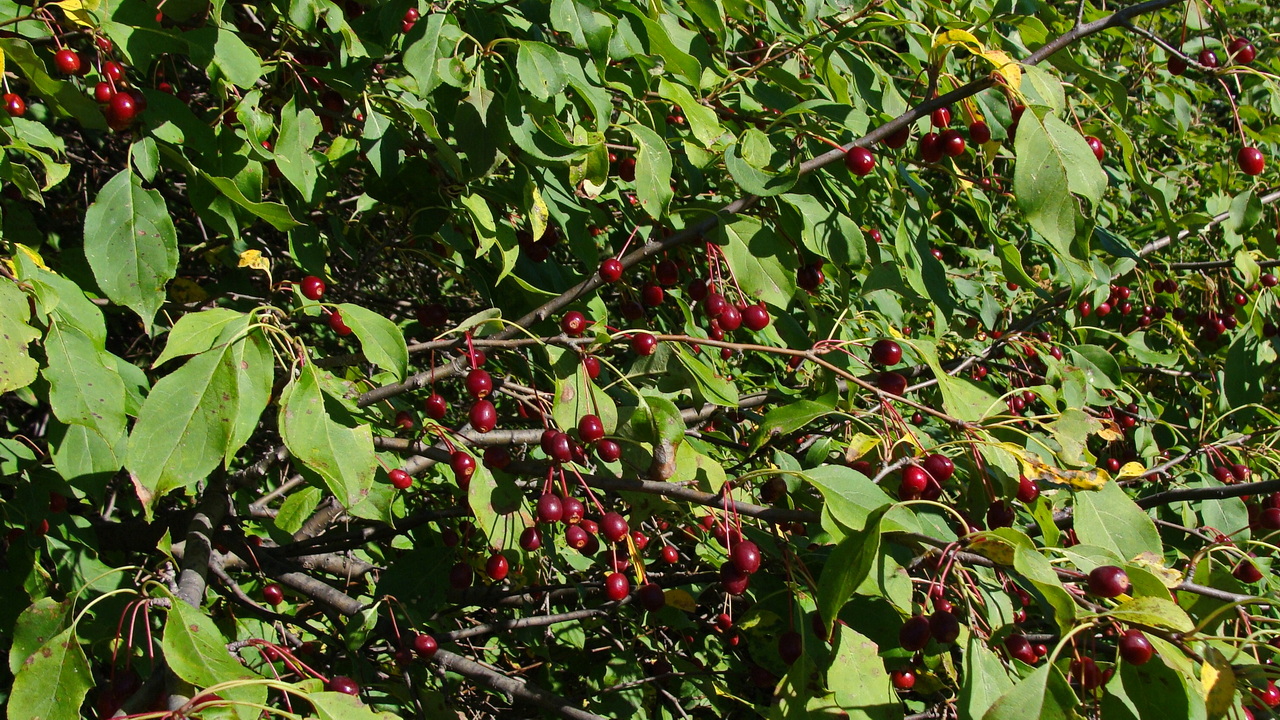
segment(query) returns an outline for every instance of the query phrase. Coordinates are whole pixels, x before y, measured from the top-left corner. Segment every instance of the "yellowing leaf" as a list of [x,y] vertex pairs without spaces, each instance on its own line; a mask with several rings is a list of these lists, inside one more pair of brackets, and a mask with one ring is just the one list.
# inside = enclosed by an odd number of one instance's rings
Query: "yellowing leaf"
[[534,240],[540,240],[548,228],[549,210],[537,186],[531,183],[528,188],[529,196],[529,218],[531,230]]
[[972,34],[964,30],[952,29],[937,35],[934,40],[932,53],[940,57],[952,46],[960,45],[971,53],[987,60],[1008,86],[1016,90],[1020,88],[1022,76],[1021,66],[1001,50],[988,48]]
[[1146,474],[1147,470],[1141,463],[1135,462],[1129,462],[1122,466],[1117,473],[1117,479],[1140,477]]
[[1014,455],[1019,461],[1023,475],[1038,483],[1047,483],[1067,486],[1077,490],[1098,490],[1112,478],[1106,471],[1099,469],[1079,470],[1056,468],[1047,464],[1037,456],[1012,443],[1001,443],[1000,447]]
[[1000,537],[988,534],[983,534],[968,544],[967,550],[990,560],[999,565],[1012,566],[1014,561],[1015,549],[1011,543]]
[[19,243],[15,243],[15,247],[37,265],[40,269],[48,271],[50,270],[49,266],[44,262],[40,254],[33,249],[25,245]]
[[1113,421],[1104,421],[1103,428],[1096,433],[1100,438],[1109,442],[1115,442],[1123,439],[1124,435],[1118,425]]
[[986,52],[986,47],[972,34],[964,30],[952,29],[935,36],[933,47],[934,51],[947,49],[954,45],[963,45],[965,49],[974,54],[980,55]]
[[1202,695],[1205,702],[1208,718],[1223,718],[1231,708],[1236,691],[1235,674],[1230,664],[1217,648],[1207,647],[1204,654],[1204,663],[1201,670]]
[[992,64],[995,70],[1005,81],[1008,86],[1016,90],[1020,88],[1022,76],[1021,66],[1001,50],[987,50],[979,54]]
[[1176,588],[1183,580],[1183,575],[1176,570],[1168,568],[1163,564],[1163,559],[1154,553],[1144,552],[1135,557],[1130,563],[1146,570],[1155,576],[1169,589]]
[[677,588],[664,590],[664,597],[667,605],[688,612],[694,612],[697,608],[697,604],[691,595],[686,591]]
[[101,0],[60,0],[52,3],[62,8],[67,17],[77,24],[86,27],[96,27],[95,15],[102,5]]
[[864,456],[878,445],[881,441],[879,437],[870,435],[863,433],[859,433],[851,439],[845,454],[847,461],[852,462]]
[[177,278],[169,283],[168,293],[171,300],[180,303],[202,302],[208,298],[207,292],[196,282],[188,278]]
[[240,254],[239,258],[238,267],[248,267],[266,272],[270,271],[270,262],[259,250],[247,250]]

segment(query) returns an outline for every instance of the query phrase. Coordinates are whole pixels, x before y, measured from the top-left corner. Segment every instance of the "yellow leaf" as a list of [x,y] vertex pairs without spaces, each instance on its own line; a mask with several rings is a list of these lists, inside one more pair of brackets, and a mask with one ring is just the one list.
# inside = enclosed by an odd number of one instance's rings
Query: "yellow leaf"
[[1115,442],[1123,439],[1124,435],[1118,424],[1113,421],[1103,421],[1103,428],[1096,433],[1101,438],[1109,442]]
[[102,0],[59,0],[53,4],[62,8],[67,17],[77,24],[86,27],[96,27],[95,17],[102,4]]
[[1020,88],[1022,72],[1019,64],[1002,51],[998,50],[986,50],[979,54],[991,63],[998,74],[1002,77],[1010,88],[1016,90]]
[[973,34],[963,30],[953,29],[937,35],[934,40],[933,47],[934,51],[946,49],[953,45],[961,45],[974,54],[980,55],[987,51],[985,47]]
[[980,533],[967,546],[967,550],[990,560],[999,565],[1012,566],[1014,561],[1015,548],[1009,541],[1001,537],[985,533]]
[[536,185],[530,184],[530,203],[529,218],[531,225],[531,230],[534,240],[540,240],[548,227],[549,210]]
[[693,612],[697,610],[697,605],[694,599],[688,592],[681,589],[676,588],[664,590],[664,597],[666,601],[666,605],[674,607],[687,612]]
[[48,265],[44,262],[40,254],[32,248],[20,243],[14,243],[17,250],[25,255],[41,269],[47,271],[51,270]]
[[171,300],[180,303],[200,302],[208,299],[208,294],[199,284],[188,278],[176,278],[169,284],[168,293]]
[[1230,664],[1217,648],[1207,647],[1204,654],[1204,662],[1201,671],[1202,694],[1205,701],[1208,718],[1222,718],[1231,709],[1236,691],[1235,674]]
[[1117,473],[1117,479],[1122,479],[1138,477],[1142,477],[1147,473],[1147,469],[1140,463],[1136,462],[1129,462],[1122,466]]
[[870,435],[863,433],[859,433],[852,438],[846,452],[845,456],[847,461],[852,462],[864,456],[878,445],[881,441],[879,437]]
[[1012,443],[1001,443],[1000,447],[1014,455],[1018,459],[1024,476],[1035,482],[1069,486],[1077,490],[1098,490],[1111,479],[1110,475],[1102,469],[1078,470],[1057,468],[1047,464],[1037,456]]
[[1166,588],[1173,589],[1180,585],[1183,580],[1183,576],[1180,572],[1166,567],[1159,555],[1149,552],[1145,552],[1140,554],[1132,560],[1131,564],[1146,570],[1158,578]]
[[270,262],[259,250],[247,250],[240,254],[239,258],[238,267],[248,267],[259,270],[266,271],[270,271]]

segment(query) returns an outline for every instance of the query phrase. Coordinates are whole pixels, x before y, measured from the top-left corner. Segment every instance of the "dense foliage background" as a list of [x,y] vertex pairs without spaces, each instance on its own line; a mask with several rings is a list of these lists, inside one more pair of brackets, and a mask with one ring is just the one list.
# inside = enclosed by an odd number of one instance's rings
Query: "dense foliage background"
[[464,717],[1263,718],[1280,703],[1275,563],[1280,510],[1276,264],[1280,14],[1263,2],[1159,0],[1131,4],[1021,0],[652,0],[280,1],[0,0],[4,90],[0,265],[0,520],[6,529],[0,584],[1,691],[13,720],[89,717]]

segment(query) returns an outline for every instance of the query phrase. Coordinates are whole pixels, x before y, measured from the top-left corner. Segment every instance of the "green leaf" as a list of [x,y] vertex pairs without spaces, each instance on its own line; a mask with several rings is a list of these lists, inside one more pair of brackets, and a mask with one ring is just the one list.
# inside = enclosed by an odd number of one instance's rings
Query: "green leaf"
[[757,298],[777,307],[786,307],[796,290],[796,270],[797,262],[794,250],[771,229],[764,226],[760,220],[750,217],[741,217],[735,222],[721,226],[719,232],[725,257],[743,291],[752,298]]
[[201,177],[210,183],[229,199],[241,207],[272,225],[277,230],[285,232],[303,224],[294,219],[285,205],[273,202],[257,202],[249,200],[231,179],[202,174]]
[[998,698],[1009,691],[1014,684],[1000,659],[986,644],[978,634],[970,633],[964,655],[963,676],[964,680],[961,684],[959,701],[961,717],[981,718]]
[[838,631],[833,639],[834,654],[827,672],[828,687],[833,691],[838,706],[850,718],[861,720],[896,720],[903,717],[902,704],[887,675],[876,643],[846,625],[837,625]]
[[28,386],[37,377],[38,363],[29,356],[27,345],[40,336],[39,332],[26,323],[30,313],[28,298],[10,279],[0,279],[0,394]]
[[448,14],[443,12],[430,13],[422,24],[426,27],[424,33],[404,51],[404,67],[417,82],[417,96],[425,98],[442,82],[437,71],[437,62],[440,57],[439,50],[441,33]]
[[1069,169],[1067,164],[1076,160],[1073,143],[1064,147],[1061,143],[1061,122],[1049,115],[1043,122],[1032,112],[1026,112],[1020,122],[1015,144],[1016,158],[1013,188],[1018,206],[1034,229],[1047,239],[1062,257],[1071,257],[1079,253],[1074,252],[1077,222],[1084,215],[1079,202],[1070,192],[1097,191],[1095,173],[1101,173],[1096,158],[1089,152],[1092,167],[1084,171]]
[[1165,628],[1181,633],[1187,633],[1194,629],[1195,624],[1183,609],[1170,600],[1153,596],[1145,596],[1132,598],[1104,614],[1122,622],[1133,623],[1156,628]]
[[293,98],[280,111],[280,128],[278,140],[274,148],[275,162],[281,174],[299,191],[306,202],[312,203],[318,176],[318,168],[312,149],[316,138],[321,130],[321,122],[311,109],[296,110]]
[[747,193],[764,197],[786,193],[793,188],[799,177],[799,166],[794,163],[789,163],[789,168],[779,173],[772,172],[759,165],[754,164],[743,157],[743,144],[748,134],[764,135],[754,129],[744,132],[744,140],[730,145],[725,151],[724,157],[727,169],[735,182]]
[[273,359],[270,348],[259,330],[244,334],[249,320],[247,315],[240,322],[228,324],[214,347],[196,356],[157,383],[143,405],[129,439],[127,464],[145,507],[150,508],[159,497],[175,489],[189,487],[207,476],[221,461],[227,464],[253,431],[271,393]]
[[49,640],[24,660],[22,665],[15,673],[7,704],[8,717],[13,719],[26,718],[45,720],[78,720],[80,707],[89,690],[94,684],[91,670],[84,652],[72,629],[67,629]]
[[323,496],[323,491],[316,487],[304,487],[290,493],[281,505],[274,521],[277,528],[286,533],[292,534],[297,532],[302,526],[306,519],[314,513]]
[[153,369],[170,360],[181,356],[198,354],[206,351],[212,347],[230,323],[244,320],[244,313],[226,308],[215,307],[200,311],[188,313],[180,317],[169,332],[164,350],[152,364]]
[[59,602],[51,598],[46,597],[38,600],[20,613],[14,628],[12,645],[9,650],[9,664],[10,672],[16,674],[25,665],[29,658],[52,638],[64,630],[71,606],[69,602]]
[[[843,465],[823,465],[804,472],[804,478],[819,489],[825,501],[824,509],[848,532],[858,532],[863,529],[873,511],[894,503],[893,499],[863,474]],[[883,522],[883,529],[887,532],[920,532],[920,528],[907,508],[895,508]]]
[[547,350],[551,358],[556,374],[555,396],[552,409],[552,417],[560,428],[575,428],[582,415],[595,414],[600,418],[607,434],[612,434],[617,427],[618,415],[616,404],[612,397],[595,385],[588,375],[577,352],[568,352],[548,346]]
[[162,638],[162,646],[169,668],[179,677],[199,687],[204,687],[239,678],[249,678],[253,676],[227,651],[227,641],[206,613],[175,598],[165,623]]
[[669,204],[674,195],[671,185],[673,165],[671,155],[662,137],[650,128],[639,124],[629,124],[624,127],[634,138],[638,147],[635,184],[637,193],[641,205],[650,216],[659,219],[665,215]]
[[402,332],[393,322],[372,311],[357,305],[346,303],[338,304],[341,316],[360,341],[364,355],[371,362],[384,370],[394,373],[398,380],[403,380],[407,372],[408,354],[407,345]]
[[337,692],[331,692],[308,693],[306,698],[320,720],[397,720],[397,716],[389,712],[376,712],[366,705],[357,697]]
[[834,404],[802,399],[770,409],[758,424],[750,445],[750,452],[754,453],[767,442],[776,436],[789,434],[802,428],[817,419],[836,412]]
[[1163,548],[1158,531],[1150,517],[1114,482],[1108,482],[1099,491],[1075,492],[1075,530],[1082,544],[1099,546],[1115,552],[1120,558],[1131,559],[1147,551],[1159,556],[1163,554]]
[[519,537],[525,528],[534,524],[534,519],[524,506],[524,494],[516,484],[514,477],[505,474],[496,475],[478,461],[468,489],[468,503],[476,519],[476,525],[483,533],[490,547],[505,550],[519,550]]
[[190,45],[192,59],[199,64],[207,66],[211,63],[225,79],[234,85],[245,90],[252,89],[263,73],[262,62],[258,55],[242,41],[236,33],[216,27],[203,27],[186,33],[185,38]]
[[691,132],[703,147],[710,149],[725,131],[713,109],[699,102],[685,86],[670,82],[665,78],[660,78],[658,91],[660,96],[678,105],[687,121]]
[[118,444],[125,434],[126,425],[125,408],[125,386],[108,354],[97,349],[91,340],[76,327],[53,322],[44,341],[49,364],[43,373],[50,386],[49,401],[56,416],[63,422],[82,425],[95,431],[110,445]]
[[178,259],[176,232],[163,198],[158,191],[143,189],[141,178],[127,169],[117,174],[103,187],[85,215],[84,232],[84,252],[99,286],[111,300],[134,310],[149,325],[164,300],[164,286],[175,276]]
[[[1130,701],[1140,720],[1169,720],[1173,718],[1192,720],[1202,720],[1207,716],[1199,679],[1187,677],[1165,663],[1162,658],[1138,666],[1123,662],[1117,664],[1119,678],[1123,691]],[[1109,685],[1108,690],[1115,691]]]
[[348,507],[356,505],[364,498],[372,484],[377,465],[370,426],[362,423],[354,427],[335,421],[327,408],[317,369],[310,363],[303,367],[299,375],[284,391],[281,401],[280,432],[286,446],[293,455],[323,478],[333,494]]
[[817,595],[817,606],[826,631],[830,629],[841,608],[852,596],[854,591],[868,576],[880,552],[881,534],[881,521],[890,506],[883,506],[868,513],[862,532],[851,533],[838,543],[828,558],[821,573]]
[[716,374],[713,369],[686,348],[676,347],[673,352],[693,380],[699,395],[705,401],[722,406],[737,408],[739,400],[739,394],[733,382]]
[[1014,569],[1029,581],[1045,598],[1053,610],[1055,619],[1061,631],[1065,633],[1072,627],[1076,614],[1076,606],[1070,593],[1065,589],[1049,561],[1035,549],[1017,545],[1014,552]]
[[[227,640],[206,613],[175,598],[165,622],[161,644],[165,659],[174,674],[198,688],[204,688],[229,681],[256,678],[227,650]],[[266,687],[260,684],[247,684],[227,689],[220,694],[232,702],[261,704],[266,699]],[[252,720],[260,714],[256,708],[239,706],[235,708],[241,720]]]
[[997,700],[983,716],[984,720],[1024,720],[1028,718],[1037,718],[1041,720],[1070,720],[1077,717],[1072,711],[1077,702],[1076,696],[1055,665],[1045,664],[1035,670]]
[[544,43],[533,41],[521,41],[519,45],[516,68],[523,88],[536,98],[545,102],[560,94],[568,84],[563,61],[559,52],[551,46]]

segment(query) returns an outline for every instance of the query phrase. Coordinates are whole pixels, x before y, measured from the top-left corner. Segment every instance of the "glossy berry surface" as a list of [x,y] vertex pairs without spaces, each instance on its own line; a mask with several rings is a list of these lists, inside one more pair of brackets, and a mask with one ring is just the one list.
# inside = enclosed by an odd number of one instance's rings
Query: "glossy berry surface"
[[885,367],[893,366],[901,362],[902,356],[902,350],[900,345],[896,341],[889,339],[882,339],[877,341],[872,345],[871,352],[871,360],[876,364]]
[[1135,665],[1143,665],[1151,659],[1154,653],[1154,648],[1143,632],[1136,629],[1129,629],[1122,634],[1118,642],[1119,655],[1125,662]]
[[1087,581],[1089,592],[1098,597],[1109,598],[1118,596],[1127,592],[1129,588],[1129,578],[1122,568],[1108,565],[1095,568],[1088,575]]
[[486,574],[491,580],[500,581],[506,578],[509,572],[509,562],[503,553],[493,553],[486,562]]
[[922,650],[932,638],[929,619],[922,615],[914,615],[905,622],[899,631],[899,642],[902,648],[912,652]]
[[746,574],[753,574],[759,569],[761,562],[761,556],[759,548],[754,542],[747,540],[742,540],[733,545],[730,552],[730,559],[737,569]]
[[487,400],[479,400],[472,405],[469,411],[469,420],[474,430],[480,433],[486,433],[494,429],[497,423],[497,411],[493,404]]
[[82,62],[80,56],[74,51],[68,48],[63,48],[56,52],[54,58],[54,64],[59,73],[66,75],[71,75],[78,74],[82,68]]
[[388,472],[390,482],[395,489],[405,490],[412,486],[412,476],[404,470],[396,468]]
[[327,689],[331,691],[345,694],[355,696],[359,695],[360,687],[353,679],[345,676],[334,676],[327,682]]
[[613,283],[618,281],[621,277],[624,271],[622,263],[617,258],[608,258],[601,263],[598,272],[601,279],[607,283]]
[[268,604],[274,607],[280,605],[284,600],[284,595],[283,588],[278,584],[272,583],[263,587],[262,593],[264,598]]
[[916,682],[916,676],[910,669],[898,669],[891,672],[890,676],[891,682],[894,688],[900,691],[907,691],[912,689]]
[[847,151],[845,157],[845,163],[850,172],[858,176],[864,176],[869,174],[875,167],[875,160],[873,154],[865,148],[861,147],[854,147]]
[[416,653],[424,659],[430,659],[435,655],[438,649],[438,642],[433,636],[426,634],[417,634],[413,640],[413,648]]
[[1241,171],[1250,176],[1256,176],[1262,173],[1265,167],[1265,159],[1262,153],[1258,148],[1246,146],[1241,148],[1237,154],[1237,163]]
[[13,93],[5,93],[3,98],[4,100],[6,113],[12,117],[21,117],[25,115],[26,111],[26,104],[22,97]]
[[605,580],[605,594],[608,599],[612,601],[619,601],[627,597],[630,591],[630,582],[626,574],[619,572],[615,572],[608,575]]
[[324,294],[326,289],[326,285],[324,281],[316,276],[309,275],[303,278],[301,285],[301,292],[303,296],[312,301],[318,301]]

